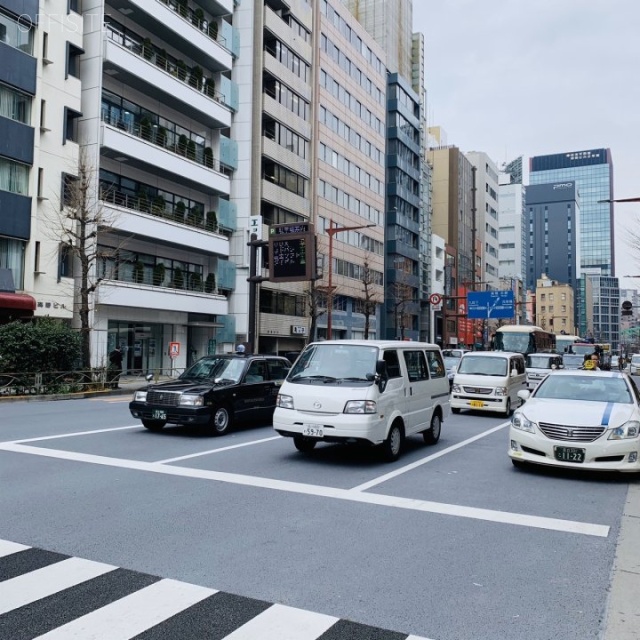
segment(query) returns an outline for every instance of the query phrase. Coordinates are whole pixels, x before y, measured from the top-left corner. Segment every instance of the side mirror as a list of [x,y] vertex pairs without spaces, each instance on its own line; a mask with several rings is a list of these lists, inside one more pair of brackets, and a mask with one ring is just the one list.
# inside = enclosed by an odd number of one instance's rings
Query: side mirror
[[376,366],[375,370],[377,375],[385,377],[387,376],[387,366],[385,361],[383,360],[380,360],[376,361]]
[[520,390],[517,392],[517,396],[525,402],[529,399],[531,394],[529,390]]
[[145,380],[148,382],[150,382],[153,378],[153,374],[148,374],[145,376]]

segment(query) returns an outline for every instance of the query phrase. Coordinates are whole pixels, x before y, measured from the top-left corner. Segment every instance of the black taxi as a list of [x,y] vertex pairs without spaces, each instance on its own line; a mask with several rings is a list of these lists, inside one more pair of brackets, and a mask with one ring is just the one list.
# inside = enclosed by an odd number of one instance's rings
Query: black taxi
[[132,416],[141,420],[143,425],[151,431],[160,431],[166,424],[201,425],[213,435],[222,435],[228,432],[235,421],[249,421],[259,423],[271,422],[279,389],[291,366],[290,360],[279,356],[234,354],[204,356],[174,380],[149,385],[136,391],[129,407]]

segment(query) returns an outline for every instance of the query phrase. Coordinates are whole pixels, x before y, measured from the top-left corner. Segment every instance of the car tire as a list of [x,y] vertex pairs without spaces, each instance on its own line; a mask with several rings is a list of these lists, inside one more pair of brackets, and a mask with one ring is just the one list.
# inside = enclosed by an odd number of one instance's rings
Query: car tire
[[441,433],[441,428],[442,424],[440,416],[438,413],[434,413],[431,420],[430,427],[422,433],[424,442],[428,445],[435,445],[439,441]]
[[508,417],[511,415],[512,411],[510,398],[507,398],[507,401],[505,411],[505,416]]
[[314,449],[318,441],[299,436],[294,436],[294,445],[297,450],[303,453],[309,453],[314,450]]
[[399,457],[401,452],[404,439],[404,435],[403,430],[400,424],[394,423],[391,427],[387,439],[381,444],[384,458],[387,462],[395,462]]
[[156,420],[142,419],[142,423],[145,428],[153,432],[157,432],[161,431],[166,424],[166,421],[160,420]]
[[461,410],[460,408],[451,408],[451,412],[454,414],[460,414]]
[[215,436],[221,436],[227,433],[231,430],[233,419],[230,409],[225,405],[221,405],[216,408],[211,416],[209,424],[211,434]]
[[526,464],[524,461],[512,459],[511,461],[514,467],[518,469],[522,469],[526,468]]

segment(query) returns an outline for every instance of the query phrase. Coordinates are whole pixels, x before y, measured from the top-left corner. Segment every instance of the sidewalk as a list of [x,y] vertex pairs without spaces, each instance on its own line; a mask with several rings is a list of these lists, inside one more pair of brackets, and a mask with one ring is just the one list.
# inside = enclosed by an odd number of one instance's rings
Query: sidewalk
[[613,570],[604,626],[603,640],[640,640],[640,484],[630,484],[622,518]]
[[[7,396],[0,395],[0,404],[6,402],[29,401],[50,401],[89,398],[123,395],[132,395],[136,390],[156,381],[147,382],[143,376],[127,375],[121,375],[119,382],[119,387],[115,389],[106,388],[101,390],[94,390],[63,394],[39,395]],[[167,376],[160,376],[159,381],[162,382],[173,379]]]

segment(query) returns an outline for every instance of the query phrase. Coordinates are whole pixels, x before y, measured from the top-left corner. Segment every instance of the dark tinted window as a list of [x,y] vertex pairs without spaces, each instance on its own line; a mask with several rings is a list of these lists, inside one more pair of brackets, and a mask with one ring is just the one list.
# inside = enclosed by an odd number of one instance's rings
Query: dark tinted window
[[384,351],[383,359],[386,363],[387,367],[387,373],[389,378],[401,377],[401,371],[397,351],[394,350]]

